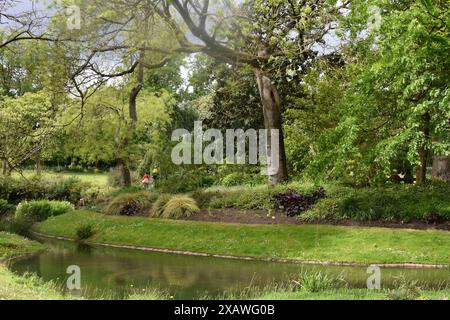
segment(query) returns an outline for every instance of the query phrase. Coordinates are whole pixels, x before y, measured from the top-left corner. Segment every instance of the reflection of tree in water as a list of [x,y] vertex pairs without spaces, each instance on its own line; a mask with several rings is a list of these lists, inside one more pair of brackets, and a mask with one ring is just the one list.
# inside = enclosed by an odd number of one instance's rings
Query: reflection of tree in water
[[77,243],[77,247],[76,248],[77,252],[82,253],[87,255],[91,255],[93,249],[91,245],[84,243]]
[[[324,272],[334,277],[340,275],[344,276],[350,287],[360,287],[366,285],[367,275],[365,268],[324,267],[318,266],[304,266],[292,264],[281,264],[250,261],[242,261],[142,252],[127,250],[82,246],[73,243],[57,242],[51,248],[40,255],[31,257],[21,261],[15,261],[12,268],[20,273],[27,272],[36,272],[47,281],[60,279],[59,283],[64,283],[67,277],[66,270],[69,265],[77,265],[81,267],[82,286],[90,292],[89,297],[97,297],[96,292],[109,291],[125,296],[132,290],[141,290],[147,288],[158,288],[168,290],[178,298],[188,298],[203,297],[207,292],[212,296],[219,294],[224,291],[233,291],[237,292],[249,286],[264,286],[274,282],[289,281],[297,277],[300,272]],[[400,273],[405,273],[408,279],[419,280],[424,280],[430,285],[446,279],[449,275],[448,270],[391,270],[383,269],[383,285],[387,285]]]

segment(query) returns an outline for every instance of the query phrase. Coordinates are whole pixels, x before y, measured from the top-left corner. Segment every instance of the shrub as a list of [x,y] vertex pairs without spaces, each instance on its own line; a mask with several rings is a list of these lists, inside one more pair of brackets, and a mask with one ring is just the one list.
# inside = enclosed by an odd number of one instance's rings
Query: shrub
[[129,193],[137,193],[142,191],[142,189],[140,186],[132,185],[133,186],[124,187],[117,190],[111,193],[112,196],[115,197],[116,197],[122,194]]
[[79,241],[86,240],[92,237],[95,233],[94,228],[91,224],[87,223],[88,224],[83,224],[78,226],[76,229],[76,239]]
[[181,196],[174,196],[168,201],[164,207],[163,214],[162,212],[162,217],[168,219],[176,219],[187,218],[199,211],[199,209],[195,200],[188,196],[179,195]]
[[370,188],[354,190],[341,198],[342,200],[337,213],[341,217],[346,219],[365,220],[374,220],[397,221],[409,222],[415,220],[420,220],[432,223],[437,223],[444,220],[446,221],[450,220],[450,197],[447,196],[450,189],[450,184],[446,184],[433,184],[424,186],[404,185],[395,186],[380,188]]
[[0,199],[4,199],[9,201],[10,202],[14,202],[10,199],[19,197],[20,191],[19,180],[14,179],[10,177],[0,175]]
[[6,215],[14,210],[14,206],[9,204],[6,200],[0,199],[0,217]]
[[285,193],[280,193],[275,195],[274,198],[279,208],[285,211],[287,215],[292,217],[308,210],[316,203],[321,199],[325,197],[325,189],[321,187],[319,190],[310,195],[300,194],[294,191],[289,191]]
[[69,178],[67,179],[60,177],[54,179],[47,182],[48,186],[47,185],[48,191],[45,197],[52,200],[68,201],[76,205],[82,197],[83,199],[83,191],[88,189],[92,187],[91,183],[83,182],[76,178]]
[[0,219],[0,231],[5,231],[9,233],[11,233],[18,234],[23,236],[27,236],[33,224],[32,222],[21,219],[17,219],[13,216],[7,216]]
[[16,179],[9,177],[4,177],[0,176],[0,199],[4,199],[11,203],[16,204],[24,200],[43,199],[66,201],[76,204],[82,197],[83,190],[89,189],[92,185],[75,178],[71,178],[67,179],[61,176],[55,178],[45,179],[35,176],[28,180]]
[[166,178],[162,179],[156,181],[156,188],[163,193],[186,193],[194,191],[203,188],[211,187],[214,183],[214,179],[210,175],[210,174],[201,170],[181,170],[183,171],[177,172]]
[[265,183],[267,178],[264,176],[260,174],[252,174],[239,172],[235,172],[229,174],[225,176],[220,180],[220,184],[223,186],[228,187],[245,185],[246,186],[253,186],[260,185]]
[[74,209],[73,205],[68,202],[55,201],[45,200],[39,200],[35,201],[24,201],[20,203],[16,209],[15,215],[16,219],[28,221],[33,222],[40,222],[45,220],[52,216],[57,216],[68,212]]
[[109,204],[105,210],[107,214],[116,215],[122,215],[131,216],[139,214],[145,212],[150,207],[152,203],[156,200],[157,194],[150,192],[144,191],[134,193],[125,193],[121,194],[113,199]]
[[227,175],[221,179],[221,184],[226,187],[237,186],[244,184],[245,180],[244,176],[242,174],[236,173],[232,173]]
[[335,280],[330,277],[326,274],[319,271],[320,272],[302,272],[299,276],[298,281],[293,281],[299,288],[301,290],[312,293],[315,293],[327,290],[332,288],[334,284]]
[[421,294],[420,293],[420,288],[416,281],[409,281],[404,278],[405,277],[401,277],[394,282],[395,289],[391,289],[387,291],[386,296],[387,300],[415,300],[419,298]]
[[172,197],[172,195],[168,194],[161,194],[153,205],[151,210],[150,212],[150,216],[154,218],[157,218],[162,217],[164,210],[165,205],[167,204]]

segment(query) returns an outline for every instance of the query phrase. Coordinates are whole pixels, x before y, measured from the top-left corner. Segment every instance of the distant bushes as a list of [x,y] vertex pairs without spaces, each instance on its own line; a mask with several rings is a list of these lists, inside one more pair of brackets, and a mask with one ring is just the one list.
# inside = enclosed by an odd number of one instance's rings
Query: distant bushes
[[68,202],[58,201],[40,200],[35,201],[24,201],[19,204],[16,209],[15,217],[17,220],[21,220],[33,222],[40,222],[45,220],[53,216],[57,216],[68,212],[74,209],[73,205]]
[[185,171],[176,172],[166,178],[156,181],[156,186],[157,190],[163,193],[174,193],[174,194],[191,192],[200,189],[209,187],[214,185],[215,181],[212,176],[201,171],[187,170],[183,170]]
[[0,198],[8,201],[9,203],[16,204],[23,200],[44,199],[64,201],[68,201],[76,205],[83,196],[83,192],[93,186],[87,182],[83,182],[75,178],[66,178],[60,177],[47,179],[36,177],[34,177],[28,180],[20,179],[4,176],[0,176]]

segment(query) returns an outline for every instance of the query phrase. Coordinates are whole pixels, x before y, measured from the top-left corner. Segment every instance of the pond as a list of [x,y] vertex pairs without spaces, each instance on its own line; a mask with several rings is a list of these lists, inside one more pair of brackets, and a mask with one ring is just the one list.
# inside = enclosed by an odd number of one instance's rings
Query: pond
[[[65,289],[65,282],[69,275],[65,272],[70,265],[80,266],[82,292],[76,293],[88,298],[110,297],[119,299],[126,297],[132,292],[141,292],[146,288],[157,288],[167,292],[176,299],[197,299],[206,297],[217,298],[225,292],[242,290],[250,286],[262,287],[275,282],[292,281],[301,271],[322,271],[334,276],[343,277],[350,287],[365,288],[368,276],[366,268],[303,265],[234,260],[167,254],[83,245],[60,240],[42,240],[50,248],[41,254],[10,262],[10,269],[19,274],[35,273],[46,281],[52,280],[59,284],[63,293],[74,294]],[[382,287],[390,287],[402,277],[409,280],[426,283],[428,287],[432,288],[450,280],[449,269],[382,269]]]

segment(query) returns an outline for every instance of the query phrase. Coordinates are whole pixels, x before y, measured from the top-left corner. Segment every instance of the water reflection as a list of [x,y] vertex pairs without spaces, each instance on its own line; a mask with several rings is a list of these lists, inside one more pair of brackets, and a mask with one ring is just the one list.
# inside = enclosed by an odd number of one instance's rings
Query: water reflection
[[[10,268],[18,273],[33,272],[40,276],[47,281],[51,280],[60,282],[62,289],[68,276],[65,271],[69,265],[78,265],[81,269],[81,281],[86,297],[94,298],[104,295],[119,298],[127,296],[131,290],[140,291],[150,287],[164,289],[176,298],[183,299],[193,299],[203,297],[207,295],[214,297],[219,295],[228,290],[238,290],[250,286],[264,286],[271,282],[289,281],[294,278],[302,271],[315,270],[321,270],[335,276],[342,276],[351,287],[365,287],[368,275],[365,268],[311,266],[232,260],[164,254],[113,248],[95,247],[57,240],[59,241],[46,241],[49,245],[50,249],[39,255],[12,262]],[[444,281],[449,281],[449,270],[429,269],[415,269],[411,270],[391,269],[382,269],[382,286],[389,287],[398,277],[403,276],[408,279],[424,282],[431,287],[440,285]]]

